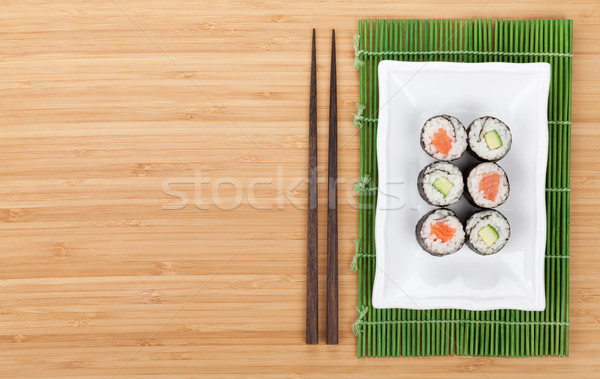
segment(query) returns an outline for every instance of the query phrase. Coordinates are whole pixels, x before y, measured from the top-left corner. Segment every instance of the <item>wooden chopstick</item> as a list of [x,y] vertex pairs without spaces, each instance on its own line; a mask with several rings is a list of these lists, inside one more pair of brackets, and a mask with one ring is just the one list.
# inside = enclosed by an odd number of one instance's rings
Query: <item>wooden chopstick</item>
[[328,178],[328,213],[327,236],[327,321],[326,325],[327,329],[327,344],[338,344],[338,234],[337,211],[337,89],[336,66],[335,31],[333,29],[332,34],[331,69],[330,82],[329,132]]
[[309,142],[308,173],[308,210],[307,233],[307,297],[306,320],[306,344],[318,344],[318,202],[317,169],[317,97],[316,74],[316,56],[315,29],[313,29],[312,42],[311,76],[310,87],[309,124]]

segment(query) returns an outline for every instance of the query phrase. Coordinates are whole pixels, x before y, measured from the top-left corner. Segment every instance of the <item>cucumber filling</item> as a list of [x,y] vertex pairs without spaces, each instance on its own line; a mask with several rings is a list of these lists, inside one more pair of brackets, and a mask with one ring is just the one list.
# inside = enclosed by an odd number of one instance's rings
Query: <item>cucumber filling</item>
[[496,130],[492,130],[484,135],[484,138],[489,149],[493,150],[497,149],[503,145],[501,137],[499,135]]
[[454,184],[444,177],[440,177],[434,181],[433,186],[445,197],[449,194],[454,185]]
[[495,229],[490,225],[486,225],[486,226],[479,230],[478,234],[479,236],[486,245],[488,247],[492,246],[499,238],[499,235]]

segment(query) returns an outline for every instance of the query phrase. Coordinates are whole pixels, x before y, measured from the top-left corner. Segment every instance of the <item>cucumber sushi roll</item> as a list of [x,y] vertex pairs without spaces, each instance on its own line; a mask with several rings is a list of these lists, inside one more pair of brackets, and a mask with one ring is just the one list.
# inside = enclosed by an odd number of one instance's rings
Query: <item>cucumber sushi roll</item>
[[490,116],[485,116],[474,120],[468,127],[468,140],[469,150],[478,158],[485,161],[496,161],[502,158],[507,154],[511,147],[512,141],[512,135],[510,129],[505,123],[498,119]]
[[465,233],[462,224],[452,211],[448,209],[443,208],[432,211],[423,216],[417,224],[416,229],[416,237],[419,244],[425,251],[435,256],[445,256],[457,252],[463,245],[465,241]]
[[438,115],[427,120],[422,128],[421,135],[421,145],[425,152],[437,160],[446,161],[452,161],[461,157],[467,148],[467,133],[465,127],[457,118],[447,115]]
[[499,252],[506,244],[510,236],[510,226],[506,218],[500,212],[493,210],[484,210],[474,214],[467,220],[465,229],[467,237],[467,245],[475,252],[482,255],[490,255]]
[[477,165],[468,172],[467,179],[467,189],[466,198],[473,204],[482,208],[494,208],[504,203],[507,199],[509,195],[509,182],[506,173],[498,164],[491,162],[486,162]]
[[419,193],[426,202],[432,205],[439,206],[444,206],[456,203],[462,195],[464,186],[464,182],[462,174],[458,167],[448,162],[435,162],[425,167],[420,173],[418,177],[418,183]]

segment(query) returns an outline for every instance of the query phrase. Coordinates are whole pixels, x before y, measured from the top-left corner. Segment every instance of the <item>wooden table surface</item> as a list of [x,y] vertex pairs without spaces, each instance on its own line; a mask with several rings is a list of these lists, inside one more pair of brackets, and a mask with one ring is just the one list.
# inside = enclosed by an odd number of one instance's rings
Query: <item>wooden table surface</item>
[[[0,251],[0,377],[133,376],[266,377],[412,375],[427,377],[514,377],[515,372],[561,378],[568,374],[591,377],[600,373],[600,220],[600,152],[596,138],[600,138],[600,3],[596,1],[425,1],[361,3],[353,1],[148,1],[109,0],[80,2],[58,1],[6,1],[2,7],[0,38]],[[359,18],[573,18],[575,27],[573,89],[570,358],[513,359],[456,357],[409,359],[358,359],[351,325],[356,317],[357,275],[349,270],[357,231],[356,199],[351,189],[358,176],[359,138],[351,120],[358,97],[358,77],[353,65],[353,39]],[[325,293],[320,291],[320,345],[304,345],[306,201],[310,40],[312,27],[317,28],[320,185],[320,289],[325,289],[326,161],[330,28],[336,28],[338,55],[339,137],[340,345],[325,345]]]

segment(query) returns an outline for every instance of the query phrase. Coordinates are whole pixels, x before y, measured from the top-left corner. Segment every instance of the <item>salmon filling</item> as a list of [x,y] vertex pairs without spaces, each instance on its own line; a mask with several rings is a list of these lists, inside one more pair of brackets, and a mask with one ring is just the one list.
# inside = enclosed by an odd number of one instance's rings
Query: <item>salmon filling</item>
[[486,173],[482,175],[482,178],[479,183],[479,191],[483,194],[484,198],[490,201],[494,201],[498,193],[499,189],[500,179],[500,174],[493,172],[491,173]]
[[456,229],[453,228],[442,222],[438,222],[431,226],[431,233],[436,236],[436,239],[438,239],[445,243],[451,240],[454,236]]
[[447,155],[450,151],[452,147],[452,139],[448,135],[445,129],[439,128],[433,135],[432,139],[432,143],[436,150],[441,153]]

